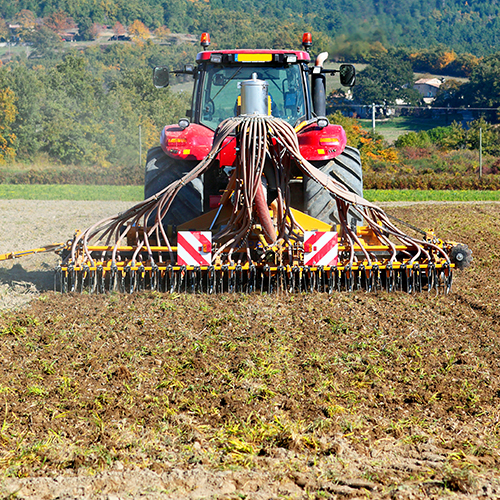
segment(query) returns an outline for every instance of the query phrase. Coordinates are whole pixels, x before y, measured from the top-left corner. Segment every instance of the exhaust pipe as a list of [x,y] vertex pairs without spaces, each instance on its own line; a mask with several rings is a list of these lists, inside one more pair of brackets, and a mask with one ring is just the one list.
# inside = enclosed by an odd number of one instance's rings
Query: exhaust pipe
[[323,52],[317,56],[313,70],[312,77],[312,81],[313,103],[314,111],[317,116],[326,116],[326,77],[321,72],[324,63],[328,57],[328,52]]

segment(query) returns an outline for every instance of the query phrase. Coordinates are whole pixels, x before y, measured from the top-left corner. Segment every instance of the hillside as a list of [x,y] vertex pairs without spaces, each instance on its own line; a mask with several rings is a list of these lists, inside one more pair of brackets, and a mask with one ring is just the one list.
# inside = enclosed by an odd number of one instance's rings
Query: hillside
[[83,0],[79,2],[69,2],[62,0],[43,2],[0,0],[0,16],[7,20],[16,20],[16,15],[23,9],[31,9],[36,18],[46,17],[62,10],[75,21],[77,25],[86,29],[93,23],[112,25],[117,21],[127,26],[138,20],[142,22],[151,30],[164,26],[173,32],[197,34],[206,30],[211,31],[221,47],[270,45],[296,43],[295,39],[304,30],[314,30],[321,45],[341,52],[346,42],[360,46],[378,42],[386,46],[410,46],[421,49],[441,44],[460,52],[469,52],[479,56],[491,53],[498,44],[500,35],[499,2],[483,0],[475,2],[465,2],[458,0],[421,2],[417,0],[392,1],[362,0],[319,0],[314,2],[294,0],[266,0],[250,2],[239,0],[176,0],[166,3],[159,0],[141,0],[102,2]]

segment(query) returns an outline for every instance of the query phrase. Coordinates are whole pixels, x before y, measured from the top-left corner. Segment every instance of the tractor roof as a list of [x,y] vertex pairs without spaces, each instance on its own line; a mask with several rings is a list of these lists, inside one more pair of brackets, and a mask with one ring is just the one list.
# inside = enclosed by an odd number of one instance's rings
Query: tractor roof
[[198,52],[196,59],[197,62],[210,61],[214,62],[237,63],[243,62],[250,63],[282,62],[288,60],[290,63],[290,56],[296,56],[296,62],[311,62],[310,54],[306,51],[284,50],[268,50],[233,49],[231,50],[219,50]]

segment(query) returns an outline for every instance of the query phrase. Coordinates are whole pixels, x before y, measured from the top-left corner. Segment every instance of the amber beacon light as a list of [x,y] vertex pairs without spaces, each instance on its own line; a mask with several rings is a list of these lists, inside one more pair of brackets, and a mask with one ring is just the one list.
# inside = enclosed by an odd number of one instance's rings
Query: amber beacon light
[[200,45],[204,48],[205,51],[209,46],[210,44],[210,37],[209,33],[205,32],[201,35]]
[[311,33],[307,32],[303,34],[302,40],[302,44],[306,51],[309,52],[310,48],[311,50],[312,42],[312,37]]

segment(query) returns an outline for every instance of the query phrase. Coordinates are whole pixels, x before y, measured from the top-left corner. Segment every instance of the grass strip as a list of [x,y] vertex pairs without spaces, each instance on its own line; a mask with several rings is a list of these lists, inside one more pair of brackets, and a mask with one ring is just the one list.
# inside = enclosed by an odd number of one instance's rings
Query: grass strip
[[[73,185],[0,184],[0,199],[54,200],[99,201],[125,201],[136,202],[143,199],[143,186]],[[365,190],[364,195],[368,200],[374,202],[397,201],[500,201],[500,191],[438,190],[423,191],[419,190]]]
[[120,186],[98,185],[62,185],[14,184],[0,184],[0,199],[52,200],[100,201],[125,201],[136,202],[142,200],[144,195],[144,190],[143,186]]
[[461,190],[412,190],[408,189],[398,190],[374,190],[364,190],[364,197],[370,201],[374,202],[401,201],[422,202],[431,201],[500,201],[500,191]]

